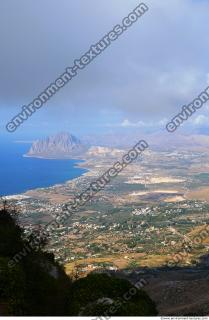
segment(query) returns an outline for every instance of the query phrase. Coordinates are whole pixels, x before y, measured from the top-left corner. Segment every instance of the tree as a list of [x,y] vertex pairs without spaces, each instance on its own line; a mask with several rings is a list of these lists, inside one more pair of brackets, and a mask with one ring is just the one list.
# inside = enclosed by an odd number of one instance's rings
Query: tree
[[[53,255],[43,251],[47,239],[42,235],[40,229],[31,234],[30,239],[25,239],[24,230],[18,226],[17,221],[14,217],[13,212],[9,212],[5,206],[0,212],[0,300],[3,299],[7,301],[9,311],[11,315],[18,316],[22,315],[33,316],[67,315],[68,305],[68,301],[71,285],[71,281],[64,272],[63,268],[56,263]],[[19,254],[24,250],[25,246],[29,247],[32,240],[38,245],[32,248],[31,251],[23,255],[18,263],[9,264],[14,255]]]
[[[73,283],[70,298],[70,315],[74,316],[78,315],[85,316],[152,316],[157,315],[157,312],[155,304],[143,290],[136,289],[129,281],[112,277],[106,274],[91,274],[86,277]],[[128,301],[125,298],[126,294],[132,297]],[[130,295],[129,293],[131,289],[136,294]],[[114,312],[110,309],[114,307]]]

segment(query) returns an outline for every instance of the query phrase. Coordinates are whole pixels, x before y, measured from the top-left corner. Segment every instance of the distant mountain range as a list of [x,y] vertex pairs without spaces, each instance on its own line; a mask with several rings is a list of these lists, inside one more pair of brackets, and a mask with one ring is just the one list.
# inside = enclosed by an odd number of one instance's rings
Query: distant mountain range
[[146,140],[150,147],[150,149],[163,151],[180,150],[193,151],[208,152],[209,148],[209,135],[204,134],[195,132],[190,134],[184,132],[178,133],[180,132],[168,133],[166,130],[153,133],[148,133],[132,131],[126,131],[122,133],[118,134],[117,132],[110,134],[97,135],[87,136],[82,137],[82,141],[86,141],[89,145],[94,146],[106,147],[110,148],[129,149],[140,140],[142,139]]
[[207,152],[209,149],[209,135],[193,134],[189,135],[174,133],[176,134],[160,133],[158,132],[154,134],[124,134],[117,135],[117,134],[90,136],[83,136],[82,141],[70,133],[62,132],[42,140],[38,140],[32,143],[32,146],[26,156],[30,157],[49,158],[54,158],[61,159],[84,156],[88,157],[103,156],[107,154],[112,155],[113,150],[115,154],[115,148],[123,149],[127,149],[131,147],[141,139],[147,140],[151,149],[163,150],[167,151],[170,150],[186,150],[203,152]]
[[41,140],[34,141],[29,151],[29,152],[25,155],[29,157],[52,158],[72,158],[72,156],[80,155],[82,152],[86,151],[87,148],[78,138],[71,134],[66,132],[63,132],[56,135],[47,137],[48,138]]

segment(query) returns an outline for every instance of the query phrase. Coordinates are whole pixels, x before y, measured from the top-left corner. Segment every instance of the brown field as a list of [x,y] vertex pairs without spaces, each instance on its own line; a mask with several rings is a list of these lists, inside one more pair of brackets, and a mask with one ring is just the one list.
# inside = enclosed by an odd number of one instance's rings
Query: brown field
[[144,267],[146,266],[151,268],[152,267],[158,267],[164,265],[168,262],[171,257],[167,255],[147,255],[144,253],[138,253],[136,254],[131,254],[117,255],[113,256],[113,255],[100,258],[89,258],[81,260],[78,260],[71,263],[67,263],[65,266],[65,270],[68,275],[72,274],[72,272],[74,269],[76,265],[85,264],[91,264],[104,262],[111,263],[120,269],[123,269],[128,267],[128,266],[131,261],[135,261],[138,265],[139,266]]
[[48,200],[50,203],[54,204],[58,204],[72,200],[69,196],[55,193],[51,193],[45,192],[43,190],[40,192],[37,190],[26,191],[25,195],[29,196],[33,198],[44,200]]
[[187,192],[186,195],[185,195],[188,200],[198,200],[207,201],[209,204],[209,187],[204,187],[191,191]]
[[209,229],[207,232],[205,225],[201,225],[203,226],[198,226],[194,228],[191,232],[187,234],[188,236],[191,240],[195,238],[196,237],[200,237],[200,233],[202,236],[202,244],[207,244],[205,245],[209,244]]

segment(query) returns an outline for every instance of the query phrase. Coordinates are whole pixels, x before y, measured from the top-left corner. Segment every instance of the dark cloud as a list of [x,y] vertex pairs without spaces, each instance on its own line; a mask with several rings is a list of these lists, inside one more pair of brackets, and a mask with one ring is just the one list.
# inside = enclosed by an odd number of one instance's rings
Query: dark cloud
[[[99,57],[95,60],[53,98],[49,101],[47,109],[38,111],[50,121],[58,116],[65,118],[73,115],[77,117],[88,114],[92,117],[102,110],[107,112],[115,112],[129,120],[135,119],[162,118],[168,117],[179,110],[182,104],[187,103],[206,86],[209,70],[209,46],[207,41],[209,13],[209,1],[179,0],[151,0],[146,2],[150,9],[143,17],[115,42]],[[0,68],[1,72],[0,83],[0,102],[1,108],[10,108],[17,113],[21,106],[29,103],[52,81],[77,59],[93,44],[100,40],[108,31],[140,3],[136,0],[113,0],[75,0],[71,1],[67,0],[2,0],[0,4],[0,27],[1,50]]]

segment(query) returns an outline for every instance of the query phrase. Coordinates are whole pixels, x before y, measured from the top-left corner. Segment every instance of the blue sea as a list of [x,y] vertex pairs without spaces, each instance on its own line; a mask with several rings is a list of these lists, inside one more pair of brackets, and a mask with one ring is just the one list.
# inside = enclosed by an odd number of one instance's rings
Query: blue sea
[[39,188],[52,186],[56,184],[63,183],[74,178],[81,176],[87,170],[75,166],[82,161],[76,160],[55,160],[41,159],[22,157],[26,154],[30,147],[30,144],[14,143],[1,143],[0,144],[0,196],[12,195],[22,193],[28,190]]

